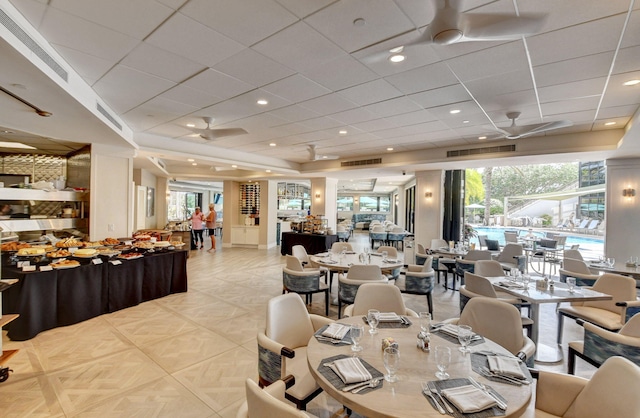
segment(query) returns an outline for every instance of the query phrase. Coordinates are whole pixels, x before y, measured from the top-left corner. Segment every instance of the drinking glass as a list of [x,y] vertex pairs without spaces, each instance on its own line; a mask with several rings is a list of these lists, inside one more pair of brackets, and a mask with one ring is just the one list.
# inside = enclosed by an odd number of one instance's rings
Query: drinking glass
[[575,289],[576,281],[576,279],[572,277],[567,277],[566,282],[568,286],[568,290],[570,293],[574,293]]
[[400,357],[398,348],[392,347],[387,347],[384,351],[384,366],[387,372],[385,376],[385,380],[392,382],[397,381],[396,373],[399,367]]
[[458,325],[458,339],[461,345],[462,346],[458,349],[465,354],[471,351],[468,347],[470,343],[473,335],[472,328],[467,325]]
[[382,260],[383,262],[387,262],[388,253],[387,251],[383,251],[381,252],[382,256]]
[[606,260],[609,267],[612,268],[614,266],[615,262],[615,258],[607,258]]
[[377,327],[379,323],[380,313],[379,311],[374,309],[369,309],[371,310],[368,310],[367,318],[370,328],[369,332],[371,335],[378,334]]
[[445,380],[450,377],[446,370],[450,364],[451,356],[451,351],[449,347],[441,346],[435,346],[436,360],[436,364],[439,371],[434,375],[441,380]]
[[428,333],[430,332],[431,320],[431,314],[428,312],[419,312],[419,318],[421,331]]
[[353,344],[351,348],[352,351],[357,352],[362,351],[362,347],[359,343],[364,333],[364,328],[362,324],[355,324],[351,325],[350,332],[351,339],[353,340]]
[[531,280],[531,276],[530,275],[525,273],[525,274],[522,275],[522,281],[524,288],[525,291],[528,291],[528,287]]

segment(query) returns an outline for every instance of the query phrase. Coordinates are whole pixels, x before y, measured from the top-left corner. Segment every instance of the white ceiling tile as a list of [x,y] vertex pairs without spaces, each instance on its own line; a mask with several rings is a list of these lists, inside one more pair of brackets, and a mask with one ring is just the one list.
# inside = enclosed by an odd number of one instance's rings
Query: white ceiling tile
[[148,43],[203,65],[212,66],[237,53],[244,49],[243,45],[223,35],[180,13],[176,13],[172,16],[146,39]]
[[467,101],[471,99],[466,89],[461,84],[456,84],[448,86],[426,91],[410,95],[407,97],[426,109],[456,102]]
[[326,62],[322,65],[308,68],[300,72],[320,84],[335,91],[350,87],[365,82],[378,78],[378,76],[364,65],[349,55],[345,54],[341,54],[336,58]]
[[232,74],[236,78],[257,87],[263,86],[294,74],[294,71],[248,48],[246,48],[237,54],[212,67],[221,72],[228,74]]
[[205,25],[212,28],[230,38],[247,46],[251,45],[272,35],[297,21],[296,17],[276,2],[272,0],[245,0],[241,1],[233,0],[191,0],[179,11]]
[[593,96],[600,96],[604,90],[606,79],[601,77],[593,79],[580,81],[559,85],[540,88],[538,91],[541,103],[556,101],[575,98],[581,98]]
[[144,42],[140,44],[121,61],[121,64],[176,82],[180,82],[197,73],[205,69],[205,66],[189,60],[185,58],[154,46],[148,43]]
[[499,74],[513,72],[519,70],[528,69],[528,62],[522,41],[515,41],[502,44],[480,51],[448,60],[447,63],[460,80],[466,82],[492,76]]
[[[471,101],[467,101],[443,106],[430,108],[429,111],[434,117],[446,123],[451,120],[456,120],[458,121],[467,120],[470,115],[474,115],[482,112],[475,102]],[[460,110],[460,112],[456,114],[451,114],[450,110]]]
[[640,89],[639,85],[633,86],[625,86],[622,84],[630,79],[640,79],[640,69],[633,73],[618,74],[611,77],[606,93],[603,99],[602,105],[607,107],[627,105],[640,103]]
[[112,61],[100,58],[96,56],[88,54],[84,52],[68,48],[61,45],[53,44],[53,46],[60,55],[64,57],[66,62],[79,73],[79,74],[89,85],[93,85],[98,80],[114,65]]
[[251,85],[215,70],[211,69],[208,69],[186,81],[183,84],[190,88],[200,90],[212,95],[223,99],[227,99],[244,93],[254,88]]
[[630,105],[619,106],[605,107],[601,107],[601,108],[598,114],[598,119],[620,118],[624,118],[629,119],[637,111],[637,107],[634,103]]
[[272,111],[271,113],[264,113],[256,115],[241,119],[237,121],[240,124],[246,129],[250,128],[257,129],[272,128],[278,126],[283,125],[288,123],[288,121],[280,117],[275,116]]
[[555,85],[573,81],[592,79],[598,77],[602,77],[607,75],[610,69],[615,52],[603,52],[605,53],[595,54],[577,58],[555,62],[535,67],[534,71],[537,87],[543,87]]
[[314,118],[320,116],[320,113],[311,110],[303,107],[299,105],[291,105],[293,106],[288,106],[278,109],[276,109],[270,112],[273,115],[281,118],[290,122],[295,122]]
[[454,84],[458,81],[448,68],[445,63],[435,63],[437,64],[428,65],[399,74],[397,74],[384,78],[389,82],[405,94],[410,94],[442,87]]
[[366,105],[374,103],[381,102],[402,96],[401,92],[383,79],[379,79],[365,83],[340,91],[339,94],[347,99],[360,105]]
[[300,102],[331,93],[331,90],[330,90],[300,74],[296,74],[262,87],[264,90],[293,102]]
[[636,46],[619,50],[613,71],[614,74],[625,73],[639,70],[638,69],[638,56],[640,56],[640,46]]
[[252,48],[277,62],[284,63],[291,68],[301,72],[308,69],[320,66],[324,66],[326,62],[336,58],[344,54],[343,51],[303,22],[299,22],[291,26],[256,44]]
[[110,71],[99,81],[94,85],[94,89],[106,102],[110,106],[120,113],[124,113],[129,110],[143,103],[176,85],[172,82],[122,65],[118,65]]
[[275,0],[280,4],[292,13],[296,15],[297,17],[302,18],[309,16],[309,15],[317,11],[338,0]]
[[598,96],[587,97],[549,102],[541,104],[544,116],[552,118],[555,115],[565,113],[568,108],[572,109],[574,111],[586,111],[597,107],[600,97]]
[[337,94],[332,93],[300,103],[300,105],[311,110],[324,114],[338,113],[350,109],[357,108],[356,104],[348,100]]
[[625,48],[640,45],[640,10],[636,8],[636,9],[631,15],[624,34],[621,44],[621,48]]
[[354,109],[348,110],[332,115],[332,119],[333,118],[345,124],[349,125],[371,120],[377,117],[371,112],[365,109],[361,108],[356,108]]
[[47,2],[40,1],[34,0],[9,0],[9,2],[14,4],[19,10],[22,15],[38,30],[44,16],[47,10]]
[[354,123],[353,126],[359,129],[369,132],[373,132],[385,130],[392,129],[397,127],[397,125],[384,118],[376,119],[370,121],[359,123]]
[[381,117],[386,117],[421,110],[421,107],[416,103],[405,97],[399,97],[401,98],[396,98],[366,106],[363,108]]
[[436,120],[428,111],[424,110],[414,112],[406,113],[394,116],[389,116],[384,119],[392,123],[396,126],[401,126],[406,127],[411,125],[415,125]]
[[[310,129],[308,130],[321,130],[325,129],[343,127],[343,123],[340,122],[332,118],[328,117],[322,117],[307,120],[300,122]],[[337,136],[337,129],[336,134]]]
[[167,91],[162,93],[161,97],[176,101],[180,103],[189,104],[195,107],[200,108],[210,106],[222,100],[222,98],[211,94],[198,88],[191,88],[184,84],[179,84]]

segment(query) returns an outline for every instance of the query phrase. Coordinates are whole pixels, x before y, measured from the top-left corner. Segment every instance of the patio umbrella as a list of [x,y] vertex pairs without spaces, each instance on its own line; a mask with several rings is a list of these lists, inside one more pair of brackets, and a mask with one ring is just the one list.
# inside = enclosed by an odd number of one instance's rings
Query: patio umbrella
[[464,207],[467,209],[471,209],[474,217],[474,219],[476,214],[475,210],[478,209],[484,209],[485,207],[485,206],[480,204],[474,203],[475,204],[471,204]]

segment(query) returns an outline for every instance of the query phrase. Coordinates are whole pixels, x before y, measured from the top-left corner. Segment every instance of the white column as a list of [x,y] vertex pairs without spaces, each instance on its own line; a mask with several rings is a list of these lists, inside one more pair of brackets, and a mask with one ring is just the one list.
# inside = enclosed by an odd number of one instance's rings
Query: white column
[[416,172],[415,177],[416,181],[415,212],[415,242],[423,245],[427,248],[429,247],[432,239],[438,238],[442,238],[443,208],[442,201],[444,197],[444,170],[428,171]]
[[[605,246],[605,253],[607,257],[614,257],[618,261],[624,262],[631,256],[640,256],[640,192],[640,158],[626,159],[607,160],[606,187],[606,210],[605,217],[606,223]],[[636,190],[636,197],[624,197],[622,191],[628,187]]]
[[333,178],[311,178],[311,211],[312,215],[323,215],[328,221],[328,227],[335,231],[337,223],[337,186],[338,180]]

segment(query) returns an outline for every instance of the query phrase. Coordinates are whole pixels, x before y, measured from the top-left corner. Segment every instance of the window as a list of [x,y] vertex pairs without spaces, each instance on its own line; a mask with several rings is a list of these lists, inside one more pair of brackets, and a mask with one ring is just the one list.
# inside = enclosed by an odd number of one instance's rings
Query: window
[[360,196],[360,212],[390,212],[390,196]]
[[201,206],[202,198],[202,193],[171,191],[168,206],[168,221],[182,221],[187,219],[195,210],[195,206]]
[[337,210],[340,211],[353,211],[354,209],[354,200],[353,196],[339,196],[337,199]]
[[[579,197],[579,211],[578,218],[604,219],[605,205],[605,193],[595,193]],[[594,185],[605,184],[606,180],[606,167],[603,160],[594,162],[585,162],[580,164],[579,179],[580,187],[585,187]]]

